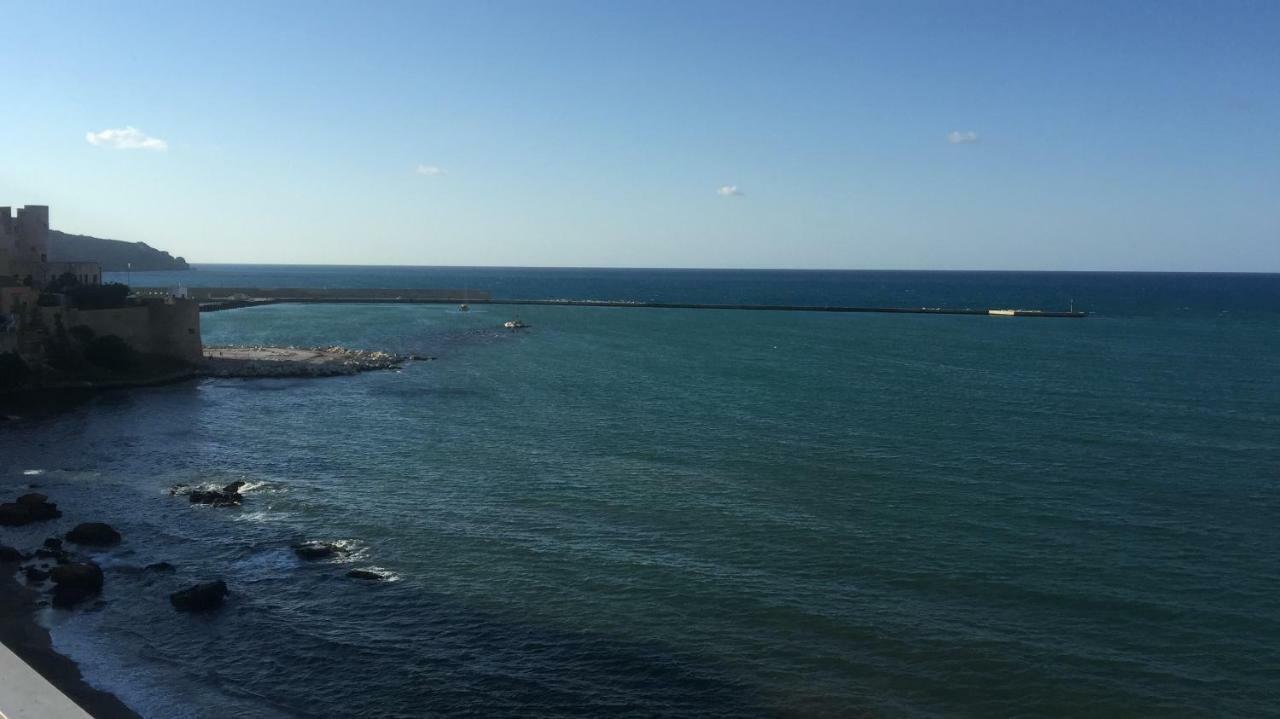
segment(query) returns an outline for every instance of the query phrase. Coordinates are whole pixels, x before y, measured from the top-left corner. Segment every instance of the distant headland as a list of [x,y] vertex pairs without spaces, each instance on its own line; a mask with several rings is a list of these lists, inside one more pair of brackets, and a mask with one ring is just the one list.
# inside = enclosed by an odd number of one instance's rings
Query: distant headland
[[142,242],[130,242],[71,234],[55,230],[48,230],[49,260],[54,262],[65,261],[90,261],[99,263],[103,271],[111,272],[138,271],[173,271],[190,269],[184,257],[174,257],[168,252],[156,249]]

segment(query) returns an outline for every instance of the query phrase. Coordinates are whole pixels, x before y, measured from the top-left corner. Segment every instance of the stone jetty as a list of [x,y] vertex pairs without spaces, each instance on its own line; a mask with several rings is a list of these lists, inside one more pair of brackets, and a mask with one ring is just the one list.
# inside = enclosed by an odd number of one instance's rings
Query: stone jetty
[[250,378],[315,377],[350,375],[363,372],[398,368],[409,360],[422,358],[377,351],[354,350],[336,346],[321,348],[271,347],[206,347],[199,372],[201,376]]

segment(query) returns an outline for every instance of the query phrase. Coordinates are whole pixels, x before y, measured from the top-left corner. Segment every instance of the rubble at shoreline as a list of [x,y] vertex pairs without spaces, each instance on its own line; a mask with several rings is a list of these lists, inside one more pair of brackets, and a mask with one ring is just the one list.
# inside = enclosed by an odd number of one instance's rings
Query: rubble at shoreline
[[317,377],[351,375],[363,372],[401,368],[407,361],[432,359],[428,357],[373,351],[347,349],[339,346],[321,348],[271,347],[206,347],[198,372],[200,376],[222,378]]

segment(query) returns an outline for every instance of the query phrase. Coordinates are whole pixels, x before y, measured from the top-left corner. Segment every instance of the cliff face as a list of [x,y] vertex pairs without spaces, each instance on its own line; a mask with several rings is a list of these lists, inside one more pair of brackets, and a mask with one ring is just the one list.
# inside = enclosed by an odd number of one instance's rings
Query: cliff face
[[155,249],[142,242],[133,243],[81,235],[73,235],[50,229],[48,237],[49,261],[87,261],[100,263],[103,271],[126,271],[131,263],[133,271],[164,270],[186,270],[190,267],[182,257],[173,257],[170,253]]

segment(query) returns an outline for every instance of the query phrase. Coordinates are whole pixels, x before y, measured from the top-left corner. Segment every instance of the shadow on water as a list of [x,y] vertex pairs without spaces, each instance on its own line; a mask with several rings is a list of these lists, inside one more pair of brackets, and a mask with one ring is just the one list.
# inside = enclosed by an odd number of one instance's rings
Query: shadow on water
[[[238,639],[236,655],[209,662],[207,656],[183,668],[191,676],[214,682],[227,694],[258,699],[303,716],[314,706],[342,707],[344,717],[412,717],[435,715],[478,717],[581,717],[604,716],[737,717],[769,715],[752,688],[731,679],[708,662],[659,643],[639,642],[538,624],[462,606],[446,596],[424,592],[409,582],[369,586],[305,566],[294,579],[335,601],[331,611],[307,613],[315,607],[287,605],[275,597],[243,589],[229,608],[228,617],[202,629],[214,636],[230,629]],[[372,610],[367,604],[377,604],[375,622],[359,621]],[[351,602],[347,616],[338,609],[341,602]]]

